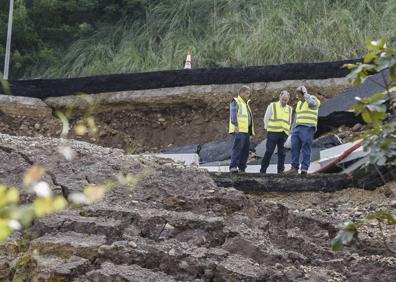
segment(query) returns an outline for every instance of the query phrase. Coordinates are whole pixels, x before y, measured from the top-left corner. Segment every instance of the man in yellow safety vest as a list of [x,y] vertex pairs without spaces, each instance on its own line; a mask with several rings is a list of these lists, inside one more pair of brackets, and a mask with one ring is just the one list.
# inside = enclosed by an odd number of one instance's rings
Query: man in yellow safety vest
[[242,86],[239,91],[238,97],[234,98],[230,104],[229,133],[234,135],[234,142],[231,154],[230,172],[245,172],[247,160],[248,160],[250,144],[250,136],[255,135],[254,128],[253,116],[249,104],[250,100],[251,90],[248,86]]
[[284,145],[290,133],[291,126],[292,120],[292,108],[288,104],[290,96],[287,91],[282,91],[279,98],[279,101],[270,103],[267,108],[266,112],[264,116],[264,127],[267,131],[266,151],[263,159],[262,160],[260,172],[265,174],[268,167],[273,153],[274,153],[275,147],[277,147],[278,160],[277,169],[278,174],[284,172],[284,165],[286,152],[285,151]]
[[[297,97],[299,100],[297,104],[295,112],[296,112],[294,125],[291,140],[291,146],[292,160],[291,165],[292,167],[290,173],[297,174],[300,167],[302,174],[307,174],[311,158],[311,148],[317,126],[320,103],[319,99],[313,95],[309,95],[304,85],[297,88]],[[300,166],[300,153],[302,153],[302,161]]]

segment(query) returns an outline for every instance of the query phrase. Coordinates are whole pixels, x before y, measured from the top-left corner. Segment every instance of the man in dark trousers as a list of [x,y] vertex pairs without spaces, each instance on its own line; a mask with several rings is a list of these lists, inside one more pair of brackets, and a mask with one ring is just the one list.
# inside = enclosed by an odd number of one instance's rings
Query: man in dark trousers
[[251,90],[248,86],[242,86],[239,91],[238,97],[234,98],[230,104],[229,134],[234,134],[234,142],[231,155],[230,172],[238,173],[238,171],[245,172],[247,160],[248,160],[250,144],[250,136],[255,135],[254,128],[253,116],[249,104],[250,100]]
[[263,159],[262,160],[260,172],[262,173],[266,173],[268,167],[272,156],[276,146],[277,148],[278,159],[277,170],[278,173],[283,173],[285,168],[284,165],[286,155],[284,145],[290,133],[291,126],[292,120],[292,108],[288,104],[290,96],[287,91],[282,91],[279,98],[279,101],[270,103],[267,108],[266,112],[264,116],[264,127],[267,131],[266,151]]
[[[307,174],[311,159],[311,148],[317,126],[320,103],[319,99],[313,95],[309,95],[304,85],[297,88],[297,95],[298,101],[295,112],[296,112],[295,120],[291,138],[291,146],[292,160],[291,165],[292,167],[289,173],[294,174],[298,174],[299,167],[301,170],[301,174]],[[300,167],[300,153],[302,153],[302,161]]]

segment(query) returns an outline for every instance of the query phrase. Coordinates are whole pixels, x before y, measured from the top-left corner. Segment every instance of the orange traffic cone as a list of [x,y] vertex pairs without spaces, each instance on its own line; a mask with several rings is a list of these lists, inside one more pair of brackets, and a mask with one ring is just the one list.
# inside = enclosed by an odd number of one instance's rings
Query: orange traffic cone
[[192,53],[193,52],[189,51],[188,50],[186,59],[184,69],[192,69],[192,63],[191,59]]

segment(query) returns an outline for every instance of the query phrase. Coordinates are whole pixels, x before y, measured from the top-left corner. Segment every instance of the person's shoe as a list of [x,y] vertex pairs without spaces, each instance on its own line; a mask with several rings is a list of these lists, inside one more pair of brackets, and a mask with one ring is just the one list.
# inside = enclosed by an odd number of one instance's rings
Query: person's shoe
[[284,171],[279,171],[276,173],[280,174],[284,174]]
[[262,169],[260,169],[260,173],[262,174],[266,174],[266,170]]
[[229,169],[230,173],[238,173],[239,171],[237,167],[233,167]]
[[301,169],[301,170],[300,174],[303,175],[307,175],[308,171],[304,169]]
[[291,168],[291,169],[283,173],[286,175],[298,175],[298,169],[295,168]]

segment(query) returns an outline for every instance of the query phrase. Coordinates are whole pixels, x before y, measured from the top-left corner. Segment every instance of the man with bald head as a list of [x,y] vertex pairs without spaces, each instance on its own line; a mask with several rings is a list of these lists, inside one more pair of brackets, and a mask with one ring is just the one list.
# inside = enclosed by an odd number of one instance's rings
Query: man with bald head
[[266,112],[264,116],[264,127],[267,131],[267,135],[266,150],[264,157],[262,160],[260,172],[265,174],[268,167],[273,153],[274,153],[275,147],[277,147],[278,157],[277,172],[282,174],[284,170],[285,154],[286,156],[284,145],[290,133],[291,126],[292,120],[292,108],[288,104],[290,96],[287,91],[282,91],[280,94],[279,101],[270,103],[267,108]]

